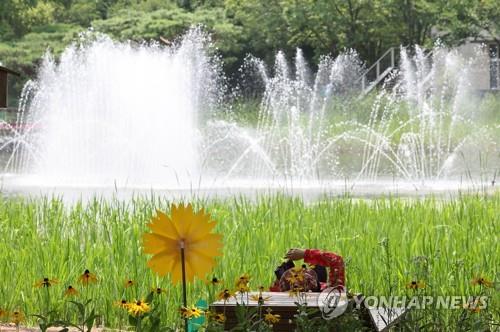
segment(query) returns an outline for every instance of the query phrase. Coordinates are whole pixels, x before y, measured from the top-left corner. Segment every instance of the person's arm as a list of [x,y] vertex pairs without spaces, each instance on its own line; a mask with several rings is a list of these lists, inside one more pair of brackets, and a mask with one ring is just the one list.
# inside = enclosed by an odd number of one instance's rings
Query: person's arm
[[304,253],[304,261],[309,264],[326,266],[329,267],[329,284],[332,286],[339,286],[337,285],[345,286],[345,270],[343,258],[341,256],[331,252],[316,250],[318,249],[306,249]]

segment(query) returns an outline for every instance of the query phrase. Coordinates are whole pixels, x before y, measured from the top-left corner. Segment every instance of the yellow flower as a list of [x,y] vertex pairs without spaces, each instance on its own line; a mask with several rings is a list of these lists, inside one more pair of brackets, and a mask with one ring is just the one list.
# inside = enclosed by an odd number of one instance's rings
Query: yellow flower
[[242,275],[237,279],[236,283],[237,285],[241,283],[248,284],[250,280],[250,276],[246,273]]
[[192,317],[190,315],[191,312],[189,308],[182,306],[179,310],[182,318],[188,318]]
[[468,310],[474,313],[479,313],[481,309],[480,309],[479,305],[475,305],[472,303],[464,303],[463,306],[463,308]]
[[289,295],[290,297],[299,296],[300,294],[303,290],[303,288],[301,287],[296,286],[292,287],[289,291]]
[[158,287],[153,287],[151,290],[151,292],[159,295],[163,293],[166,293],[166,290],[162,288]]
[[244,274],[237,278],[236,283],[235,283],[237,291],[238,291],[241,293],[245,293],[250,291],[250,289],[248,285],[250,278],[250,277],[247,273]]
[[271,312],[273,311],[269,308],[268,307],[267,312],[264,316],[265,323],[266,322],[270,324],[274,324],[279,322],[281,316],[276,314],[272,314]]
[[294,267],[292,273],[285,279],[291,284],[293,284],[302,283],[304,279],[304,273],[302,269],[303,268],[298,268],[299,269],[298,271],[296,267],[295,269]]
[[143,234],[144,252],[153,256],[147,263],[150,268],[161,276],[170,273],[174,283],[180,282],[182,278],[181,265],[181,248],[184,248],[186,275],[186,280],[190,281],[196,276],[203,278],[212,268],[215,263],[215,256],[221,256],[221,235],[211,233],[217,222],[210,222],[210,215],[205,213],[203,209],[194,214],[191,204],[184,206],[171,204],[171,218],[159,211],[148,226],[152,232]]
[[75,288],[70,285],[69,285],[65,291],[64,294],[64,296],[69,297],[73,296],[77,296],[79,293]]
[[214,277],[207,283],[210,284],[213,286],[215,286],[220,284],[224,281],[222,280],[221,280],[215,277]]
[[194,306],[193,305],[190,309],[190,317],[194,317],[196,318],[201,316],[204,312],[198,308]]
[[113,304],[114,306],[124,309],[128,309],[129,303],[124,299],[123,299],[119,301],[115,301]]
[[258,302],[258,304],[262,305],[272,297],[270,296],[262,296],[261,292],[259,295],[254,294],[250,295],[250,299],[254,301]]
[[91,283],[95,283],[97,282],[97,278],[95,274],[91,273],[87,268],[82,275],[81,274],[78,280],[79,280],[79,282],[85,286],[89,285]]
[[151,309],[149,305],[143,300],[139,300],[128,303],[127,307],[126,307],[130,315],[136,316],[140,316],[145,313],[150,311]]
[[213,320],[219,323],[224,323],[226,320],[226,318],[224,314],[222,313],[215,313],[213,316]]
[[135,285],[135,282],[133,280],[127,279],[129,280],[125,280],[124,285],[125,288],[127,288],[131,287]]
[[472,279],[471,284],[474,285],[478,285],[483,286],[489,288],[493,287],[493,283],[492,281],[485,278],[481,276],[475,277],[477,278]]
[[24,322],[25,318],[25,317],[22,311],[18,310],[16,310],[10,314],[10,321],[15,324],[18,325],[22,322]]
[[181,307],[180,309],[181,317],[189,319],[194,317],[195,318],[200,317],[204,312],[198,308],[194,306],[190,306],[192,307]]
[[0,309],[0,318],[8,316],[8,312],[4,310],[1,308]]
[[418,289],[422,289],[426,287],[426,286],[425,282],[421,281],[418,281],[414,280],[409,283],[406,284],[406,288],[410,289],[414,289],[414,290]]
[[225,289],[219,293],[217,297],[219,300],[223,300],[226,301],[230,298],[234,296],[234,292],[233,294],[230,290],[227,289]]
[[36,282],[34,286],[38,288],[47,287],[49,287],[53,285],[58,283],[59,281],[56,279],[50,279],[46,277],[44,277],[44,278]]
[[237,289],[238,292],[242,293],[246,293],[250,291],[250,290],[249,286],[244,284],[240,284],[238,288]]
[[483,307],[483,303],[479,298],[475,298],[477,299],[470,301],[466,303],[464,303],[463,308],[468,310],[472,312],[473,313],[479,313]]

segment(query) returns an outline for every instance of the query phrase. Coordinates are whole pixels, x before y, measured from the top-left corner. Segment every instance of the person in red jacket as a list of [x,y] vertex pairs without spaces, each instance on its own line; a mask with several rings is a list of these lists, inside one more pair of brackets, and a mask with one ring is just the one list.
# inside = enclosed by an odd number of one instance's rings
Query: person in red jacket
[[[290,249],[287,253],[285,257],[291,261],[303,259],[305,263],[312,265],[318,265],[330,268],[329,269],[329,275],[327,284],[322,282],[318,290],[320,291],[327,287],[336,287],[341,286],[345,287],[345,270],[343,258],[339,255],[331,252],[314,249]],[[279,281],[278,279],[269,290],[274,291],[285,291],[289,290],[290,286],[285,280],[290,273],[292,269],[288,269],[281,277]],[[312,278],[314,278],[314,271],[309,270]],[[308,276],[306,279],[310,279]]]

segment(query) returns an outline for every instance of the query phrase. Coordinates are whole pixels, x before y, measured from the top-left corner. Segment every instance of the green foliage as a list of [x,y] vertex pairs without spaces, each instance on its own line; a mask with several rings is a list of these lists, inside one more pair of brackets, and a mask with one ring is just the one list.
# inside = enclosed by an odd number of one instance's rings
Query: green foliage
[[[172,40],[181,35],[192,25],[203,24],[214,37],[215,44],[224,60],[226,72],[234,75],[245,56],[250,53],[271,62],[277,49],[292,53],[296,47],[302,48],[307,59],[316,63],[322,54],[336,54],[348,48],[356,49],[369,64],[376,59],[389,47],[401,44],[411,46],[415,44],[432,45],[436,38],[441,38],[447,44],[458,44],[466,38],[485,34],[498,41],[500,10],[496,1],[464,0],[443,1],[413,0],[409,1],[325,0],[306,0],[302,1],[282,0],[275,1],[255,0],[99,0],[1,0],[0,5],[0,60],[31,75],[38,59],[44,54],[45,48],[39,49],[51,27],[65,25],[81,32],[91,26],[120,40],[159,40],[159,36]],[[55,49],[61,49],[69,43],[71,39],[63,38],[49,46]],[[27,53],[31,56],[21,55],[22,61],[17,60],[18,52]],[[32,34],[29,38],[29,43],[24,42],[27,34]],[[20,50],[5,50],[9,48],[20,48]]]
[[[499,250],[496,237],[499,220],[500,195],[485,196],[477,195],[441,200],[434,198],[409,200],[392,198],[369,200],[349,199],[323,199],[309,204],[298,198],[274,197],[257,197],[252,201],[237,197],[222,201],[194,200],[196,208],[204,207],[218,223],[216,231],[224,235],[224,252],[213,273],[231,284],[241,273],[248,272],[252,277],[251,288],[271,284],[274,268],[289,247],[319,248],[338,252],[346,259],[347,285],[351,291],[363,293],[367,296],[388,295],[388,288],[395,295],[406,295],[406,284],[412,280],[425,279],[425,295],[478,295],[478,287],[470,283],[478,274],[498,282]],[[107,326],[119,326],[121,309],[113,306],[114,301],[138,299],[150,293],[152,287],[160,287],[167,292],[158,295],[158,312],[162,320],[172,326],[180,323],[178,311],[182,297],[181,287],[172,285],[168,277],[160,279],[146,267],[147,257],[142,254],[142,235],[156,208],[168,212],[169,201],[159,197],[146,197],[123,201],[94,199],[85,204],[78,202],[68,205],[57,199],[42,198],[37,200],[0,197],[0,250],[3,254],[0,258],[0,308],[5,309],[22,308],[26,315],[39,312],[41,303],[36,296],[47,289],[34,288],[32,283],[44,276],[56,277],[62,283],[51,287],[51,310],[68,310],[67,321],[82,322],[73,305],[67,304],[62,294],[68,282],[75,281],[85,268],[95,271],[99,282],[80,290],[86,299],[92,298],[93,306]],[[459,327],[462,314],[461,309],[425,313],[426,320],[435,321],[436,330]],[[207,298],[208,286],[202,281],[197,281],[188,288],[189,304],[200,298]],[[488,308],[498,308],[500,298],[494,288],[489,288]],[[472,322],[491,313],[498,320],[498,313],[491,309],[465,316]],[[136,282],[132,288],[123,289],[123,281],[130,278]],[[383,243],[390,243],[388,256]],[[415,264],[425,258],[426,266]]]
[[19,70],[27,76],[31,76],[35,75],[35,67],[47,50],[49,49],[57,56],[63,51],[65,47],[75,39],[80,29],[73,25],[63,24],[55,24],[53,25],[47,25],[42,28],[33,29],[33,31],[16,40],[0,43],[0,57],[5,65]]

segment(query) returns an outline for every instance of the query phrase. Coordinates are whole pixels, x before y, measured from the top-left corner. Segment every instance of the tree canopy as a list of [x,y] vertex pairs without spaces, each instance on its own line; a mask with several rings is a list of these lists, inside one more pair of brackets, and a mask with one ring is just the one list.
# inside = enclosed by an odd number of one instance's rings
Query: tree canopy
[[496,0],[284,0],[56,0],[1,0],[0,5],[0,61],[30,76],[34,74],[37,63],[48,47],[57,55],[81,32],[89,28],[108,34],[118,40],[158,40],[162,37],[171,40],[181,35],[194,24],[203,24],[212,35],[218,50],[224,61],[225,70],[228,75],[235,73],[248,52],[269,61],[279,49],[291,53],[296,47],[302,48],[307,59],[313,63],[317,62],[322,54],[336,55],[349,47],[357,50],[363,60],[370,63],[376,60],[388,47],[401,45],[410,46],[417,44],[430,47],[438,37],[447,45],[460,44],[465,38],[477,36],[485,32],[498,39],[500,32],[500,7]]

